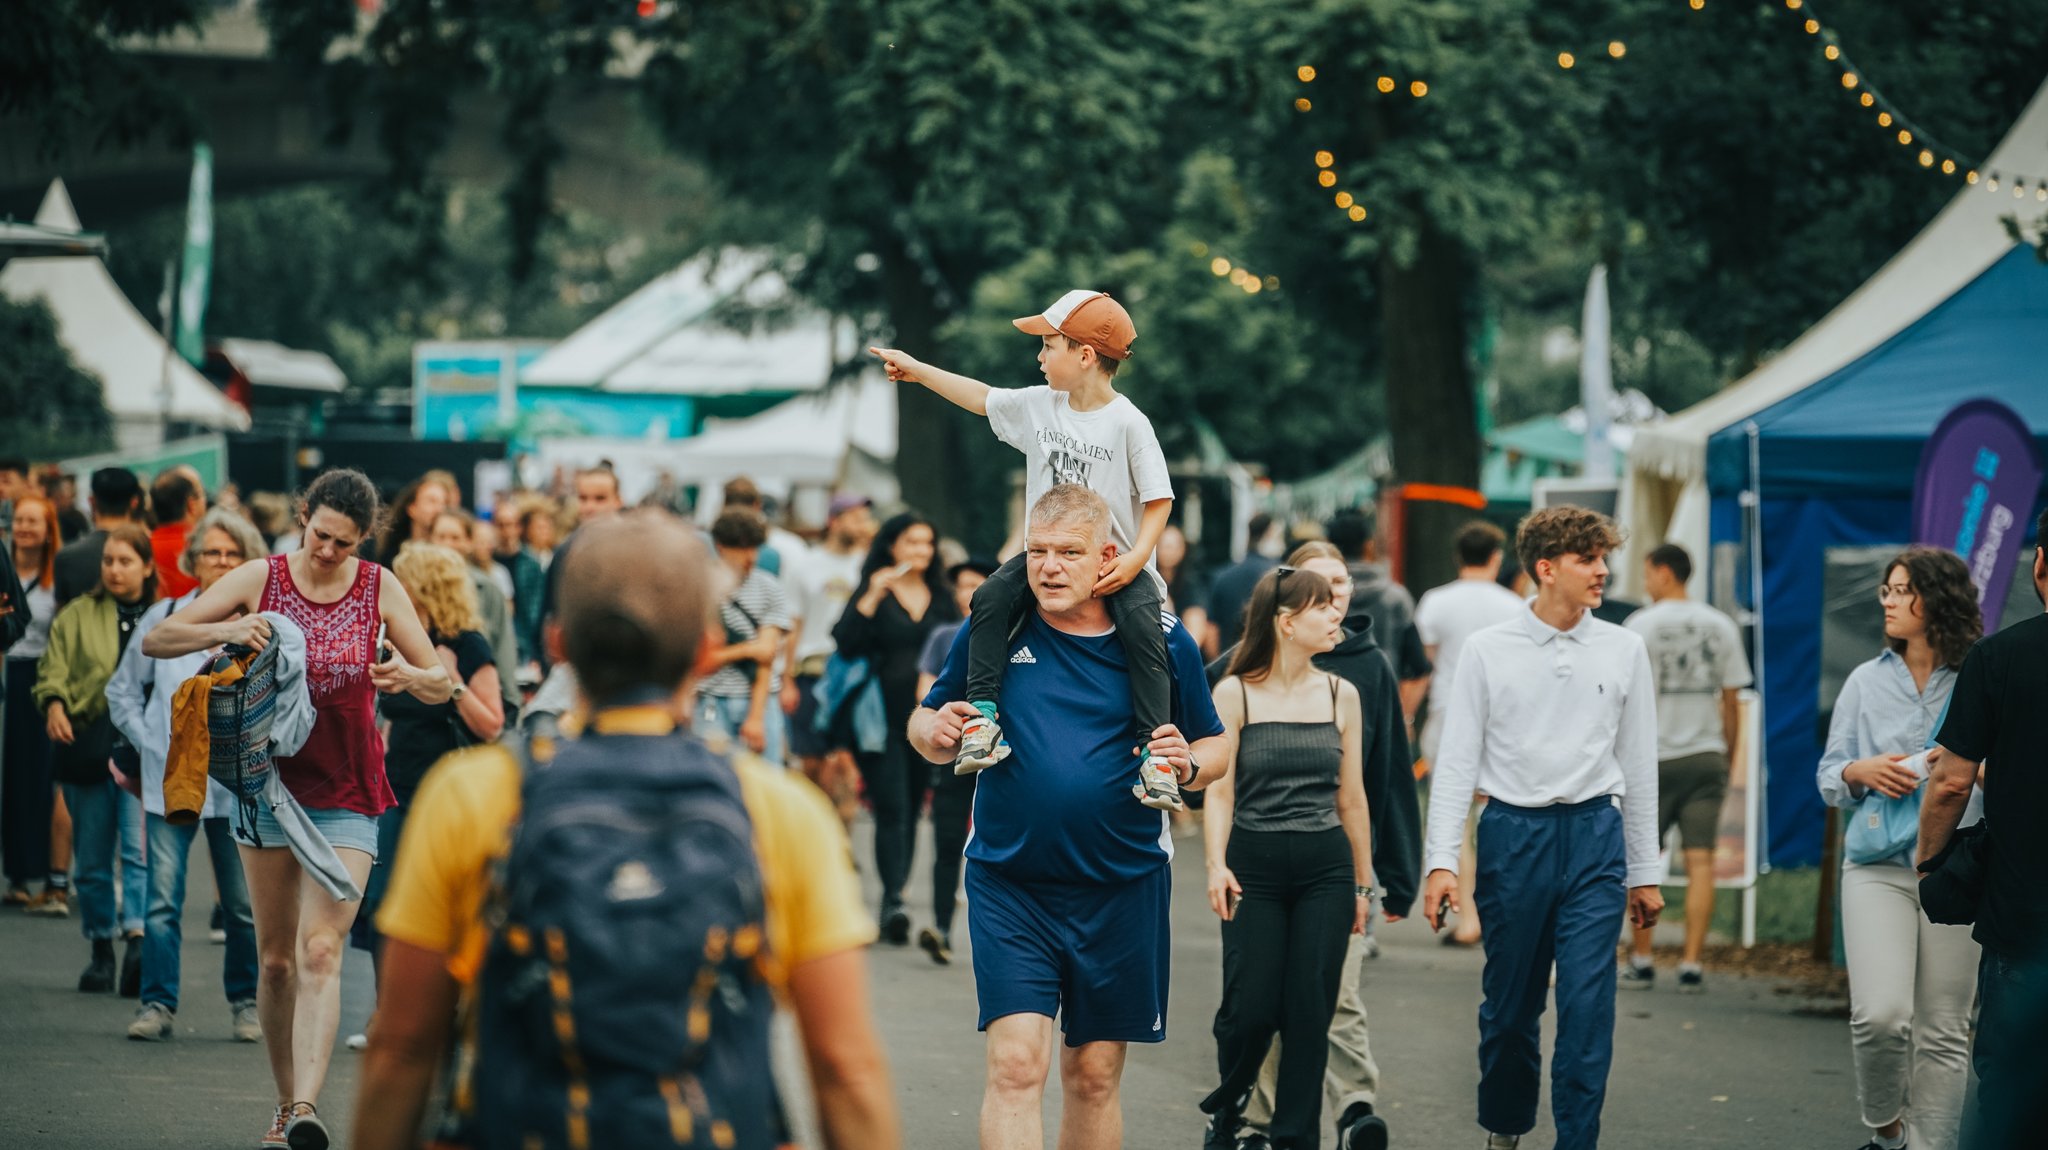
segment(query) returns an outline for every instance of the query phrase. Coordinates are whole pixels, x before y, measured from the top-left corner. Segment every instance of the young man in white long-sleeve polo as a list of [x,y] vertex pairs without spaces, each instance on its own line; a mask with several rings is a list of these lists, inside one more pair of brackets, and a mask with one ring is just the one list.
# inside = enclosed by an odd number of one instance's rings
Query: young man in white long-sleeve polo
[[1491,1150],[1512,1150],[1535,1123],[1541,1067],[1540,1019],[1555,964],[1558,1021],[1552,1068],[1552,1107],[1559,1150],[1596,1148],[1612,1049],[1616,971],[1613,954],[1623,909],[1636,927],[1653,926],[1664,904],[1658,886],[1656,681],[1641,637],[1590,615],[1602,602],[1608,570],[1604,557],[1622,543],[1621,533],[1606,516],[1566,505],[1536,512],[1523,521],[1515,538],[1519,558],[1539,588],[1528,612],[1472,635],[1462,653],[1434,771],[1426,838],[1424,915],[1439,929],[1444,908],[1458,909],[1459,844],[1474,788],[1491,796],[1478,825],[1476,901],[1486,928],[1477,1113]]

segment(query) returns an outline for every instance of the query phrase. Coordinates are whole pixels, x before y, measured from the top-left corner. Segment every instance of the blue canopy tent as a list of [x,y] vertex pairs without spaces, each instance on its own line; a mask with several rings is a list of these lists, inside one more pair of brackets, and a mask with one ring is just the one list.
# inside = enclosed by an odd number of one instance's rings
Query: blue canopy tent
[[[1761,545],[1762,594],[1747,586],[1742,599],[1760,615],[1765,752],[1771,775],[1766,794],[1768,856],[1774,865],[1811,865],[1821,856],[1824,809],[1812,780],[1823,740],[1818,725],[1823,557],[1830,547],[1910,542],[1913,489],[1922,446],[1944,414],[1966,398],[1990,397],[2009,405],[2024,418],[2048,457],[2048,267],[2025,245],[2016,245],[1989,270],[1907,329],[1847,367],[1711,436],[1706,453],[1713,541]],[[1746,524],[1745,504],[1750,492],[1757,495],[1755,522]]]
[[[1971,397],[1997,398],[2020,413],[2048,453],[2048,267],[2009,234],[2008,217],[2031,223],[2043,210],[2029,185],[2023,201],[2013,198],[2013,173],[2048,174],[2048,84],[2043,85],[1981,169],[1985,176],[1973,185],[1958,179],[1955,198],[1906,247],[1835,309],[1749,375],[1669,420],[1641,428],[1630,448],[1619,513],[1639,550],[1665,540],[1680,543],[1696,557],[1692,593],[1732,612],[1749,631],[1762,701],[1765,856],[1772,866],[1811,865],[1822,856],[1824,813],[1813,779],[1822,744],[1820,684],[1823,565],[1830,548],[1910,542],[1912,490],[1923,445],[1944,413]],[[1641,593],[1637,563],[1622,562],[1616,569],[1617,594]]]

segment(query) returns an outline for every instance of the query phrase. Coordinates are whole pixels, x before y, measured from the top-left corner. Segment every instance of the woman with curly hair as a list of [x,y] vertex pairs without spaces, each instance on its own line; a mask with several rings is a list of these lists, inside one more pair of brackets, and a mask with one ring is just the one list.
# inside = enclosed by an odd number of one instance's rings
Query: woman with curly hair
[[[1818,776],[1819,791],[1828,804],[1849,810],[1853,826],[1840,879],[1844,939],[1851,993],[1851,1030],[1863,1120],[1872,1132],[1864,1150],[1949,1150],[1957,1145],[1970,1049],[1969,1026],[1980,954],[1967,926],[1932,925],[1921,912],[1910,833],[1893,850],[1882,828],[1914,825],[1926,768],[1917,764],[1948,704],[1958,668],[1983,631],[1977,597],[1966,564],[1951,551],[1915,546],[1889,561],[1876,593],[1883,608],[1886,650],[1853,670],[1838,695]],[[1965,823],[1981,815],[1981,798],[1973,796]]]

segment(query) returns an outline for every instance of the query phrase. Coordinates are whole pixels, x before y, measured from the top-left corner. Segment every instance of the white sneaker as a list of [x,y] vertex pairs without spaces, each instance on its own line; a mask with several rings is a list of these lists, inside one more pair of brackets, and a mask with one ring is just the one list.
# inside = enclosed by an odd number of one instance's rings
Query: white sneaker
[[1133,793],[1146,807],[1168,811],[1183,811],[1187,809],[1181,798],[1179,785],[1172,769],[1165,764],[1155,761],[1148,752],[1141,757],[1139,781],[1131,787]]
[[152,1002],[143,1005],[127,1029],[128,1039],[139,1041],[163,1041],[174,1037],[174,1013],[161,1004]]
[[960,749],[954,765],[955,775],[973,774],[996,764],[1011,754],[1011,748],[1003,738],[999,724],[985,716],[979,716],[968,721],[963,728]]
[[236,1042],[252,1043],[260,1041],[263,1036],[256,1002],[252,1001],[236,1004],[231,1007],[233,1037]]

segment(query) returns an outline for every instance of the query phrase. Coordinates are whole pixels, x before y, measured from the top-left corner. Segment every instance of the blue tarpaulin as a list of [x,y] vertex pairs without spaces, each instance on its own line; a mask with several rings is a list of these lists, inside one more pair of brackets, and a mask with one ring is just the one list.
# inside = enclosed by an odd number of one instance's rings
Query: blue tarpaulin
[[1910,542],[1913,487],[1922,447],[1944,414],[1968,398],[1993,398],[2015,409],[2033,432],[2038,449],[2048,456],[2048,268],[2027,245],[2016,244],[2007,254],[1899,334],[1833,373],[1710,437],[1706,451],[1713,540],[1742,542],[1741,494],[1757,491],[1764,584],[1745,595],[1763,619],[1764,752],[1770,775],[1766,795],[1767,855],[1773,866],[1813,865],[1821,858],[1824,809],[1813,782],[1824,735],[1817,728],[1824,553],[1832,547]]

